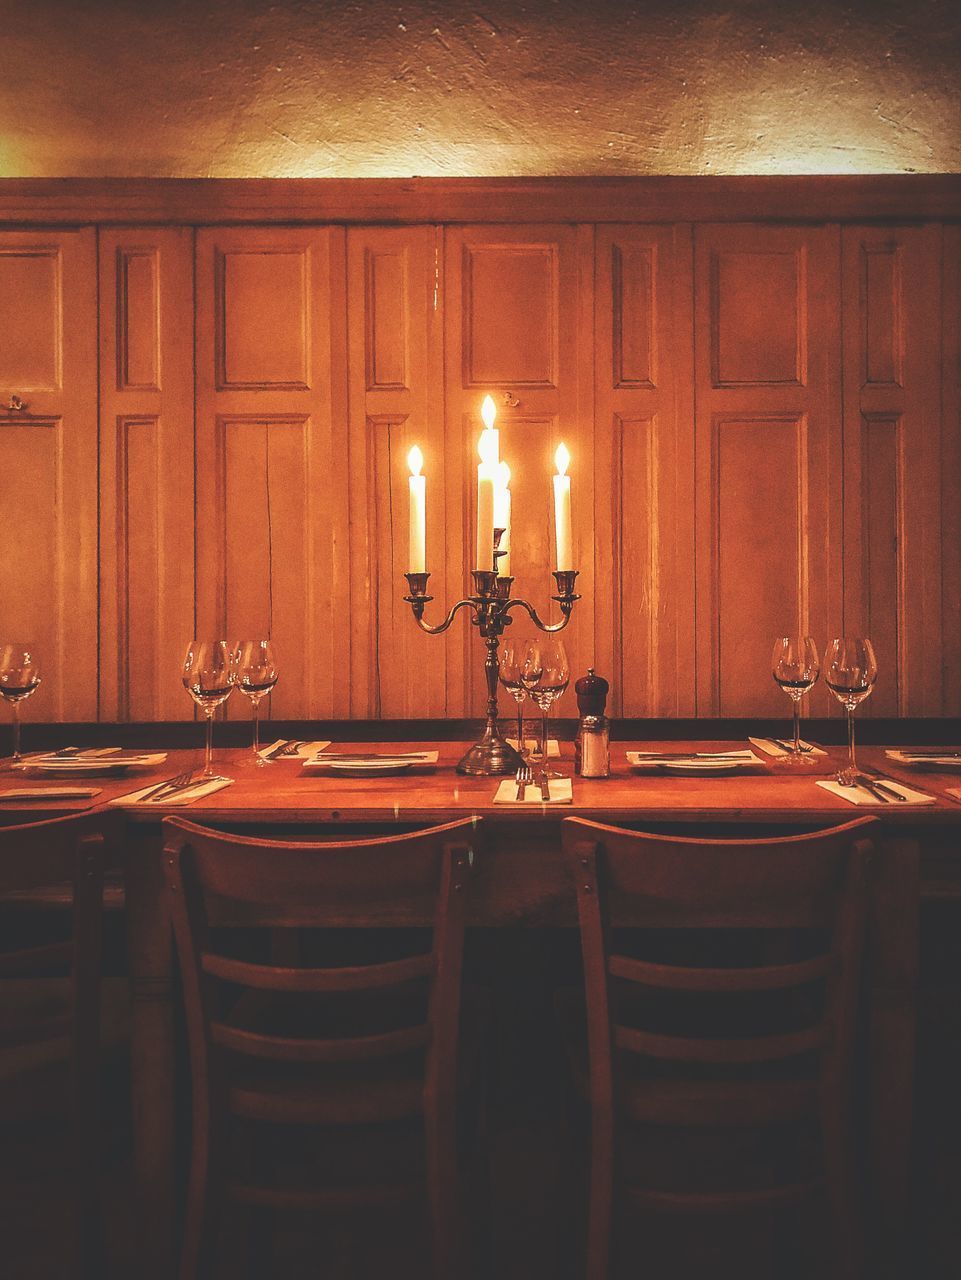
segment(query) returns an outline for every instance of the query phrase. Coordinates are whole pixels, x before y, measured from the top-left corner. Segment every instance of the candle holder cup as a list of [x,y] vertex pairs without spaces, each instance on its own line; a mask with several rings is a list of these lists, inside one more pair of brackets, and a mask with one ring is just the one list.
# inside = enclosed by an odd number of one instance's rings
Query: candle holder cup
[[471,747],[457,765],[457,772],[464,775],[493,776],[513,775],[523,762],[520,756],[500,734],[497,726],[498,650],[500,637],[513,620],[510,614],[517,609],[524,609],[538,630],[557,633],[567,627],[575,602],[581,597],[575,593],[577,570],[553,571],[558,593],[552,597],[559,605],[562,615],[560,622],[550,624],[543,621],[529,602],[511,595],[513,577],[498,577],[496,567],[498,558],[505,553],[497,547],[504,530],[494,529],[493,570],[472,570],[474,594],[457,601],[449,610],[443,622],[433,625],[424,620],[426,605],[434,598],[428,594],[429,573],[405,573],[410,592],[404,598],[411,606],[415,620],[422,630],[433,636],[445,633],[461,609],[471,609],[472,624],[477,627],[486,645],[485,672],[488,693],[485,730],[480,740]]

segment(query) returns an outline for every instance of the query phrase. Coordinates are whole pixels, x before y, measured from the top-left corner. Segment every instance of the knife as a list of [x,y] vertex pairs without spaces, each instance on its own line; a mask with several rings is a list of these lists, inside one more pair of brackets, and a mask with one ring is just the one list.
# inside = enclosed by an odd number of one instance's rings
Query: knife
[[864,766],[864,773],[870,773],[874,781],[859,774],[859,780],[869,787],[896,801],[907,802],[907,798],[885,781],[882,776]]
[[539,785],[541,796],[543,802],[549,802],[551,798],[548,778],[546,774],[542,774],[539,780]]

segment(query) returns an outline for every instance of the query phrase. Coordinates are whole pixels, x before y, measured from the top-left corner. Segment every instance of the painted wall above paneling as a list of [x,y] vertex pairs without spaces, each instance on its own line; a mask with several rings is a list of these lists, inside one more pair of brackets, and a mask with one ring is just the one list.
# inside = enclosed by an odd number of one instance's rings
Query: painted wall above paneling
[[722,5],[706,0],[597,0],[588,6],[573,0],[443,0],[357,0],[353,3],[314,5],[302,0],[186,0],[118,4],[114,0],[16,0],[6,7],[0,55],[0,177],[135,176],[180,177],[335,177],[958,172],[961,168],[961,124],[957,110],[957,69],[961,62],[961,25],[951,0],[876,0],[869,2],[742,0]]

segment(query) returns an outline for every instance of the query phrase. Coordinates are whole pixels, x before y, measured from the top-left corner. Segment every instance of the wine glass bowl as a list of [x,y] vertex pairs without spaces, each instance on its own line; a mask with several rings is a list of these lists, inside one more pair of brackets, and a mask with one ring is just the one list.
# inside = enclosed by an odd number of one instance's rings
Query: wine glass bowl
[[236,685],[251,701],[253,713],[253,763],[257,766],[265,766],[270,762],[261,756],[259,744],[259,705],[263,697],[271,692],[278,680],[279,672],[272,641],[268,639],[242,640],[236,642],[233,653],[233,678]]
[[825,656],[824,669],[825,682],[846,711],[848,734],[848,762],[838,773],[835,779],[844,786],[855,782],[858,774],[855,752],[854,714],[856,707],[868,697],[872,691],[878,675],[878,666],[871,641],[864,637],[841,637],[831,640]]
[[816,644],[810,636],[790,636],[776,638],[772,655],[772,675],[774,680],[793,701],[793,749],[785,759],[787,763],[796,764],[805,763],[800,741],[800,702],[803,695],[812,689],[818,678],[820,667]]
[[527,646],[521,671],[521,683],[541,712],[540,771],[547,778],[564,776],[551,770],[548,766],[548,715],[551,707],[568,687],[570,675],[569,663],[563,641],[557,637],[551,635],[530,641]]
[[11,759],[13,763],[21,762],[20,741],[20,704],[35,692],[41,682],[39,663],[29,645],[19,642],[0,643],[0,697],[11,706],[13,714],[13,750]]
[[498,659],[498,677],[501,685],[515,701],[517,720],[517,750],[522,759],[527,759],[527,753],[525,746],[522,705],[528,694],[522,680],[523,666],[527,648],[530,642],[524,639],[510,637],[500,644]]
[[182,676],[184,687],[193,700],[204,712],[206,729],[205,746],[205,763],[201,780],[215,780],[218,776],[212,771],[212,723],[215,710],[226,701],[233,689],[235,666],[231,650],[225,640],[211,640],[195,639],[190,642],[185,655]]

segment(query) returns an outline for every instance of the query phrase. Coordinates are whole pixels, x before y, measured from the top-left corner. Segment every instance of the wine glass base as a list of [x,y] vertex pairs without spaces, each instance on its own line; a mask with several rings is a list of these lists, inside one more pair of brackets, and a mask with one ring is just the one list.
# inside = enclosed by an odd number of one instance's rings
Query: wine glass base
[[845,786],[851,786],[857,781],[857,770],[849,766],[839,770],[835,777],[835,781],[839,784]]

